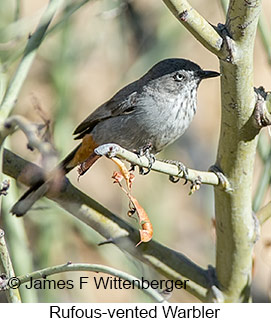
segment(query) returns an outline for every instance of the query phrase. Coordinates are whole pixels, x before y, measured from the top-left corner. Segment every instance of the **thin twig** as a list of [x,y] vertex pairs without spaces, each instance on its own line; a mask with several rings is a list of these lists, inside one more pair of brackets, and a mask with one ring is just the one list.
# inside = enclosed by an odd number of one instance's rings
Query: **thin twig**
[[[15,275],[12,264],[6,244],[4,236],[4,231],[0,229],[0,262],[1,276],[4,274],[7,279],[10,278],[15,277]],[[9,302],[14,303],[20,303],[21,299],[20,294],[18,289],[10,289],[10,288],[6,290],[6,292],[7,298]],[[2,277],[0,278],[2,281],[6,281]]]
[[38,131],[38,125],[32,123],[28,120],[22,116],[14,115],[6,119],[4,126],[7,130],[7,135],[9,132],[13,133],[17,126],[25,134],[28,140],[28,145],[31,149],[36,148],[41,154],[43,163],[42,163],[46,173],[48,173],[52,168],[52,167],[56,165],[57,160],[57,156],[56,151],[50,143],[45,141],[39,136]]
[[[125,149],[115,144],[106,144],[102,145],[95,149],[95,152],[99,155],[106,155],[110,157],[108,158],[115,156],[124,159],[134,165],[139,165],[137,166],[148,168],[149,166],[149,160],[144,156],[140,156]],[[215,185],[219,185],[219,178],[215,173],[211,172],[200,171],[191,169],[187,169],[187,179],[193,183],[196,180],[200,178],[202,184]],[[181,178],[185,178],[186,176],[183,172],[180,172],[180,169],[175,165],[157,160],[156,159],[151,168],[153,170],[165,174],[172,176]]]
[[271,166],[271,153],[270,151],[269,156],[264,163],[264,167],[261,173],[260,181],[259,181],[253,201],[253,210],[254,212],[258,212],[262,204],[262,202],[266,193],[268,189],[270,184]]
[[271,218],[271,202],[270,202],[267,204],[259,210],[256,214],[257,217],[261,225],[267,221],[267,220]]
[[142,280],[136,277],[124,272],[111,267],[106,266],[97,264],[72,263],[68,262],[68,263],[47,268],[40,270],[24,275],[17,277],[21,285],[22,284],[26,283],[33,279],[33,280],[40,279],[47,279],[47,276],[53,275],[59,273],[65,272],[84,271],[99,273],[99,272],[108,274],[122,279],[130,282],[136,286],[140,290],[145,293],[157,302],[162,303],[166,302],[163,296],[159,292],[154,289],[150,287],[144,287]]

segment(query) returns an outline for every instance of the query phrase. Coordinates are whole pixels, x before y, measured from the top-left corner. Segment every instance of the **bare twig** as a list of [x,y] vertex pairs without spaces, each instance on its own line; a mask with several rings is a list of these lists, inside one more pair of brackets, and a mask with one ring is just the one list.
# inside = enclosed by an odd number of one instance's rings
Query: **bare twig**
[[271,202],[268,203],[257,212],[256,215],[261,225],[267,221],[267,220],[271,218]]
[[[15,276],[15,275],[12,264],[10,259],[8,250],[5,241],[4,235],[4,231],[0,229],[0,261],[1,277],[2,275],[1,281],[4,282],[5,280]],[[21,302],[21,298],[18,289],[7,289],[6,292],[7,297],[9,302],[14,303],[19,303]],[[6,279],[3,279],[3,274],[4,274]]]
[[21,284],[28,283],[32,278],[33,280],[40,279],[46,279],[48,276],[63,272],[84,271],[99,273],[105,273],[122,279],[128,281],[136,286],[140,290],[145,293],[150,297],[157,302],[162,303],[166,302],[162,294],[150,287],[146,287],[142,288],[144,285],[141,279],[124,272],[111,267],[106,266],[97,264],[73,263],[68,262],[68,263],[47,268],[30,273],[25,275],[19,276],[17,278]]
[[[141,167],[149,168],[149,160],[144,156],[140,156],[125,149],[115,144],[106,144],[102,145],[95,149],[95,152],[99,155],[105,155],[110,158],[115,156],[124,159],[134,165],[137,165]],[[190,169],[187,169],[187,180],[191,181],[193,183],[200,178],[202,184],[215,185],[219,185],[219,179],[215,173],[211,172],[207,172]],[[175,177],[184,178],[186,177],[186,175],[181,172],[178,166],[157,160],[155,160],[151,168],[152,170]]]
[[44,141],[39,135],[39,126],[32,123],[22,116],[15,115],[6,119],[4,124],[4,128],[6,128],[6,134],[13,132],[18,127],[26,136],[28,140],[28,147],[31,147],[31,149],[36,148],[41,154],[44,168],[46,173],[50,171],[57,163],[57,156],[56,151],[52,145],[48,142]]

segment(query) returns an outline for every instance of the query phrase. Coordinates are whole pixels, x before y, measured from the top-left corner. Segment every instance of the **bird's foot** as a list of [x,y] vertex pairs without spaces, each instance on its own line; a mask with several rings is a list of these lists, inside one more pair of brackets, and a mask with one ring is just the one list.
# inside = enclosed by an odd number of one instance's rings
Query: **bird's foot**
[[[148,144],[139,150],[139,152],[137,152],[137,154],[139,157],[143,156],[147,158],[148,160],[148,164],[147,171],[145,171],[143,167],[139,166],[139,173],[142,175],[147,175],[151,170],[152,166],[155,161],[155,156],[150,152],[152,148],[152,144]],[[134,166],[135,165],[131,165],[132,169]]]
[[[162,160],[163,162],[177,166],[179,171],[178,174],[178,175],[182,175],[185,180],[184,185],[187,184],[188,180],[188,169],[184,164],[179,161],[169,160]],[[169,178],[170,181],[174,183],[175,183],[179,182],[180,178],[181,177],[176,177],[172,175],[170,175]]]
[[193,180],[191,184],[190,191],[189,195],[192,195],[194,192],[199,190],[202,184],[202,181],[200,176],[199,176],[194,180]]
[[136,168],[137,165],[132,163],[131,162],[129,172],[134,172]]
[[223,189],[227,192],[233,191],[228,180],[219,167],[220,166],[215,165],[211,165],[208,170],[208,171],[212,172],[216,174]]

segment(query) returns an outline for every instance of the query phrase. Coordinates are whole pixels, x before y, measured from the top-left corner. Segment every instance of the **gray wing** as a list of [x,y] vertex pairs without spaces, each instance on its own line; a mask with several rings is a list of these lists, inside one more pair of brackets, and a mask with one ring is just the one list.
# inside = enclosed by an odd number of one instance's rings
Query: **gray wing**
[[90,133],[97,124],[102,121],[106,119],[124,114],[133,113],[135,108],[138,97],[138,92],[141,92],[140,89],[139,81],[135,81],[122,89],[114,95],[111,99],[100,106],[92,113],[81,123],[78,126],[75,130],[73,134],[76,135],[75,139],[83,138],[86,134]]

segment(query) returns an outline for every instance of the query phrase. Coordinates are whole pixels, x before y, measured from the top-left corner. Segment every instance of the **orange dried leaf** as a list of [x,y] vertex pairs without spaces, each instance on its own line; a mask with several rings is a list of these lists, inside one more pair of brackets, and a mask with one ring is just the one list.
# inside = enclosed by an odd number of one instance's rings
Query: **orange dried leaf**
[[130,194],[127,194],[131,201],[135,207],[138,215],[140,224],[142,228],[140,231],[140,240],[136,247],[143,242],[147,242],[151,240],[152,238],[153,232],[153,228],[151,223],[146,212],[145,211],[135,198]]
[[[131,214],[132,214],[136,211],[138,215],[140,225],[142,229],[139,230],[140,234],[140,240],[136,245],[136,247],[143,242],[147,242],[151,240],[152,238],[153,232],[153,228],[151,223],[146,212],[138,202],[137,199],[130,194],[132,182],[134,181],[135,177],[133,174],[129,173],[129,172],[126,167],[119,159],[115,158],[111,158],[118,166],[120,170],[120,172],[114,172],[112,178],[114,179],[114,183],[118,183],[120,187],[125,193],[128,197],[130,201],[133,206],[132,210],[130,210]],[[122,182],[123,178],[125,178],[127,187],[129,191],[129,193],[121,184],[121,180]]]

